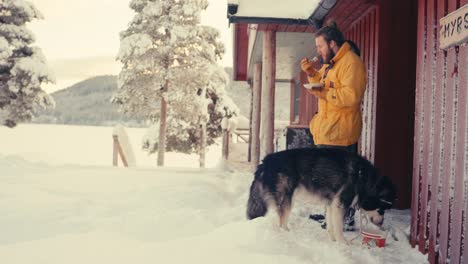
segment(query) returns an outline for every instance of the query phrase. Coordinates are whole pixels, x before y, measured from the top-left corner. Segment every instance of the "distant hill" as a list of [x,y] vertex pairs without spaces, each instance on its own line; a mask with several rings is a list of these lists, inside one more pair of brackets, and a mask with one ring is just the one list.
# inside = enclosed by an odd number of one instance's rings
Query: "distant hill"
[[[117,90],[117,77],[110,75],[93,77],[75,84],[65,89],[55,92],[51,94],[56,103],[56,108],[42,112],[31,122],[36,123],[63,124],[103,126],[111,126],[119,123],[128,126],[145,126],[143,121],[136,120],[125,116],[118,112],[118,106],[110,102],[110,100]],[[249,119],[250,111],[250,88],[246,81],[232,81],[232,68],[225,68],[230,80],[229,85],[226,89],[227,95],[231,97],[238,106],[242,114]],[[286,85],[278,83],[276,89],[276,111],[275,115],[277,119],[289,120],[289,84]]]
[[111,126],[120,123],[130,126],[141,126],[144,122],[129,118],[118,112],[118,107],[110,102],[110,99],[117,90],[117,76],[101,76],[93,77],[75,84],[68,88],[55,92],[51,94],[56,103],[56,108],[51,110],[44,111],[37,116],[32,122],[37,123],[70,124],[77,125]]

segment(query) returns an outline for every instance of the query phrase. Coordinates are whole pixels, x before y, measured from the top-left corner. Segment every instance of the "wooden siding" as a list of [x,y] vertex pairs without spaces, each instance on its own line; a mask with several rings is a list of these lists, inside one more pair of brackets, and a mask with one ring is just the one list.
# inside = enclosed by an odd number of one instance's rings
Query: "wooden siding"
[[377,79],[378,51],[378,32],[376,26],[378,23],[378,10],[375,6],[366,11],[365,15],[356,22],[344,33],[346,38],[355,42],[361,51],[361,57],[365,64],[367,71],[367,86],[361,108],[362,112],[363,127],[359,146],[360,150],[360,154],[373,161],[374,155],[375,128],[376,106]]
[[466,96],[468,88],[468,49],[467,45],[451,48],[445,51],[439,49],[438,28],[440,18],[468,3],[468,0],[418,0],[418,7],[416,104],[413,173],[412,217],[411,230],[411,242],[413,246],[417,246],[421,252],[428,253],[429,263],[467,263],[468,257],[467,241],[468,235],[466,213],[468,209],[467,148],[467,105]]

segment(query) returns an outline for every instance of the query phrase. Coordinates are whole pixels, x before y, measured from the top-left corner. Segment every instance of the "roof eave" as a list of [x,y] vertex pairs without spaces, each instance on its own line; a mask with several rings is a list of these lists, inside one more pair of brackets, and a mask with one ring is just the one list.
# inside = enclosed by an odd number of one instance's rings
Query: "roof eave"
[[304,19],[281,18],[263,17],[247,17],[233,16],[229,16],[229,23],[235,23],[256,24],[277,24],[298,25],[311,25],[312,23],[311,21]]

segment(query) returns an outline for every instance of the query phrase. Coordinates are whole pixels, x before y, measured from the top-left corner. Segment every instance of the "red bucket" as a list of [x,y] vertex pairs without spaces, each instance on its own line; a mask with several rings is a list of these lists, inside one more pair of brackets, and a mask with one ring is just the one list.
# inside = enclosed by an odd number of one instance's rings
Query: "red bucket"
[[362,243],[363,244],[372,247],[378,247],[380,248],[385,247],[386,237],[387,236],[386,232],[377,230],[361,230],[361,234],[363,238]]

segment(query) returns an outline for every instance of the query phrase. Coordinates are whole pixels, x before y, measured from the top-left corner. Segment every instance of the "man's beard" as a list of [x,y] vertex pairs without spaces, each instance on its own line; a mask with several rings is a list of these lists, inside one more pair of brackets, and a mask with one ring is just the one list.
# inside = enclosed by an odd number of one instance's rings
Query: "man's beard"
[[329,52],[325,58],[321,57],[322,63],[323,64],[330,64],[330,62],[334,57],[336,55],[335,53],[329,45],[328,44],[328,48]]

